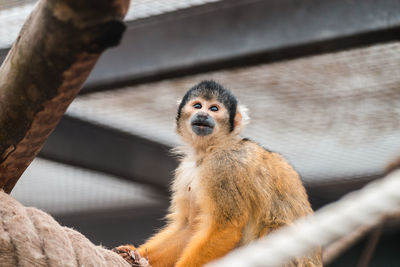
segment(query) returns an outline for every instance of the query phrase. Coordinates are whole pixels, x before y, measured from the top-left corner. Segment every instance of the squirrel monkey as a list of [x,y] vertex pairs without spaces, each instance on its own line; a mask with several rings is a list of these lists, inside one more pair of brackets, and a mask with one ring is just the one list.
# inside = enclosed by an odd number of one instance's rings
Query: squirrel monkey
[[[141,255],[148,255],[150,265],[154,267],[166,267],[170,266],[185,267],[201,266],[228,253],[235,248],[246,244],[269,233],[279,227],[290,224],[298,218],[313,213],[306,193],[298,174],[281,155],[268,151],[254,142],[243,138],[239,135],[245,124],[245,115],[239,106],[236,97],[228,90],[214,81],[203,81],[189,90],[183,98],[179,106],[176,119],[177,131],[186,145],[178,149],[181,156],[180,164],[176,171],[172,186],[172,199],[169,211],[167,226],[137,249]],[[286,266],[322,266],[320,249],[316,249],[315,253],[304,258],[294,260]],[[122,253],[136,248],[129,245],[117,247],[117,251]]]

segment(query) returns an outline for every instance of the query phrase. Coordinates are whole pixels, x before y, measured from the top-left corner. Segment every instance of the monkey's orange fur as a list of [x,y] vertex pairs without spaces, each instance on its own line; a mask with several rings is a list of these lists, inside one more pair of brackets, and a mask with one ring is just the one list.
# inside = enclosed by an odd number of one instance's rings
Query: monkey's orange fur
[[[234,131],[229,132],[228,112],[224,106],[214,99],[208,100],[198,97],[188,102],[182,110],[178,132],[188,145],[180,149],[182,156],[180,165],[177,169],[172,187],[172,199],[167,226],[138,249],[141,255],[148,255],[150,263],[153,267],[164,267],[173,266],[182,267],[201,266],[226,254],[233,249],[246,244],[282,226],[292,223],[295,219],[312,213],[306,192],[296,172],[281,155],[267,151],[258,145],[239,136],[240,130],[243,126],[242,115],[239,110],[235,116]],[[199,111],[207,113],[217,122],[213,134],[200,137],[193,133],[189,120]],[[320,250],[313,255],[293,261],[286,266],[321,266]],[[218,105],[218,112],[211,112],[208,108],[213,105]],[[194,103],[201,103],[201,110],[193,108]]]

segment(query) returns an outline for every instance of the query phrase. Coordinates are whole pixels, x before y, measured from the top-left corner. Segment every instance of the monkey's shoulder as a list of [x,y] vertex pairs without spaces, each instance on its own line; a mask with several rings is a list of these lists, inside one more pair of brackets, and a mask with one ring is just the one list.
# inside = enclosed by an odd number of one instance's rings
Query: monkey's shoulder
[[209,152],[202,162],[208,167],[212,168],[216,168],[219,170],[224,169],[228,169],[232,170],[237,169],[243,169],[254,168],[258,164],[266,165],[266,160],[276,157],[280,158],[281,156],[266,149],[261,146],[255,142],[248,139],[242,139],[237,142],[229,144],[230,145],[221,146]]
[[262,164],[265,164],[267,160],[268,161],[273,160],[277,160],[286,162],[286,160],[282,155],[267,148],[254,141],[247,138],[243,138],[238,144],[238,148],[244,151],[249,161],[254,162],[254,161],[258,162],[262,162]]
[[263,165],[273,165],[292,168],[292,167],[285,157],[277,152],[270,150],[267,148],[251,140],[245,138],[241,142],[245,142],[250,152],[249,155],[252,161],[255,161]]

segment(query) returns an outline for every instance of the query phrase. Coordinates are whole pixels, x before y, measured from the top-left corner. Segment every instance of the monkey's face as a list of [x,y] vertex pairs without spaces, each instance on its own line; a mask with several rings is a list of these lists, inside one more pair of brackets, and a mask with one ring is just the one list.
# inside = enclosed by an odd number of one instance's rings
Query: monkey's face
[[183,107],[180,120],[178,122],[178,133],[185,139],[190,138],[190,141],[209,139],[217,136],[220,134],[227,134],[229,131],[229,114],[223,104],[214,99],[208,100],[197,96],[196,98],[192,99]]

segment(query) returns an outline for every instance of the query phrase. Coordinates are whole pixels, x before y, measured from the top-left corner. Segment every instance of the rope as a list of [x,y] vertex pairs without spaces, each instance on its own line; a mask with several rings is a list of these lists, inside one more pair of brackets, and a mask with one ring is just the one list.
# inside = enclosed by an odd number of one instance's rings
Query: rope
[[88,267],[106,267],[110,266],[117,267],[127,267],[132,266],[117,254],[100,246],[96,246],[92,243],[80,233],[69,228],[60,226],[52,217],[44,212],[34,208],[29,208],[25,207],[7,194],[0,190],[0,266],[5,267],[15,267],[13,266],[26,267],[36,266],[43,267],[79,267],[83,266]]
[[272,267],[281,266],[291,259],[300,257],[311,252],[318,246],[325,246],[351,233],[362,226],[368,227],[372,227],[380,222],[386,215],[395,213],[400,211],[400,169],[388,175],[384,178],[370,183],[362,189],[347,195],[340,200],[321,209],[312,216],[298,220],[294,225],[280,229],[264,238],[253,243],[245,247],[237,249],[223,258],[212,263],[206,266],[211,267],[233,266],[235,267],[258,266]]

